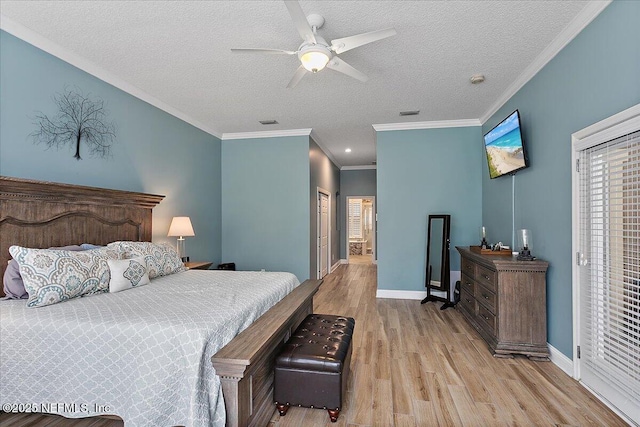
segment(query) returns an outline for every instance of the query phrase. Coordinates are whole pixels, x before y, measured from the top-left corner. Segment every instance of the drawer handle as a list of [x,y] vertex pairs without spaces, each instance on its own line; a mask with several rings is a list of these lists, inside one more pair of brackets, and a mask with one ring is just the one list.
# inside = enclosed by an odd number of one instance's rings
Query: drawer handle
[[488,300],[489,298],[490,297],[484,294],[482,295],[483,297],[484,298]]
[[486,275],[483,274],[482,277],[486,280],[490,280],[490,277]]
[[489,317],[483,315],[482,317],[486,320],[488,321],[489,319]]
[[467,299],[466,300],[467,303],[471,303],[471,300]]

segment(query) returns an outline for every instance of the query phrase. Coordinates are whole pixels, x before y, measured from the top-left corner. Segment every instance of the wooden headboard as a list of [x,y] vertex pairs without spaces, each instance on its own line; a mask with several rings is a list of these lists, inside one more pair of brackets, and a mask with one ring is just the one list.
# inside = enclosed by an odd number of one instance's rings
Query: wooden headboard
[[[124,191],[6,177],[0,175],[0,277],[3,277],[10,256],[8,249],[13,245],[35,248],[44,248],[88,243],[102,245],[119,240],[150,241],[152,233],[152,208],[162,200],[164,196]],[[0,296],[5,294],[0,286]]]

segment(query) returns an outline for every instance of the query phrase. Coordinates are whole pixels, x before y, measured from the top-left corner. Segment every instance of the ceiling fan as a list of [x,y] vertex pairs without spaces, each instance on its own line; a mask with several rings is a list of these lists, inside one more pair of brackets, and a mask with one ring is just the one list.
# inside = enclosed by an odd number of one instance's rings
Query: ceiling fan
[[317,34],[317,30],[322,27],[325,21],[323,17],[313,13],[306,18],[298,1],[284,1],[284,2],[300,35],[304,41],[296,51],[277,49],[247,48],[231,49],[234,53],[258,53],[292,55],[297,55],[301,64],[286,88],[294,88],[307,72],[317,73],[325,67],[342,73],[364,82],[369,78],[365,74],[357,70],[338,57],[337,55],[357,47],[395,35],[397,31],[393,28],[384,29],[332,40],[330,44],[323,38]]

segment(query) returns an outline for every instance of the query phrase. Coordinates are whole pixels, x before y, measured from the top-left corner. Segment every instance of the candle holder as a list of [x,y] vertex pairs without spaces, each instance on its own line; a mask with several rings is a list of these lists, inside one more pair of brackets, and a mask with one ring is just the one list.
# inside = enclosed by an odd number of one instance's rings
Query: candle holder
[[480,245],[481,249],[490,249],[490,245],[488,243],[486,239],[486,227],[482,226],[480,229],[480,235],[481,241]]
[[524,261],[531,261],[536,258],[531,254],[532,244],[531,231],[527,229],[519,229],[518,232],[518,245],[520,250],[517,256],[517,260]]

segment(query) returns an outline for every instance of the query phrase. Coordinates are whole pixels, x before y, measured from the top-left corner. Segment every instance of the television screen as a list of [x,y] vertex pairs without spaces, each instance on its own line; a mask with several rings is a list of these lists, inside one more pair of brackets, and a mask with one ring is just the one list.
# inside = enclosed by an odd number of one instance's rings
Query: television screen
[[522,137],[520,123],[519,113],[517,109],[505,119],[484,135],[484,141],[490,176],[491,179],[508,174],[512,174],[528,166],[528,161],[525,148]]

